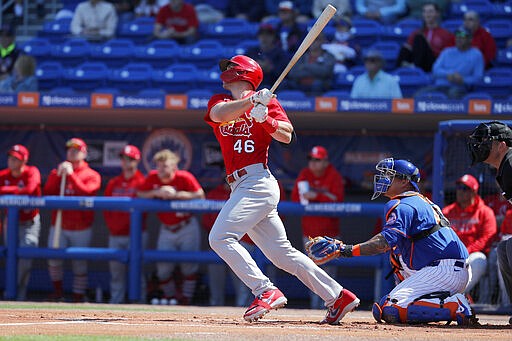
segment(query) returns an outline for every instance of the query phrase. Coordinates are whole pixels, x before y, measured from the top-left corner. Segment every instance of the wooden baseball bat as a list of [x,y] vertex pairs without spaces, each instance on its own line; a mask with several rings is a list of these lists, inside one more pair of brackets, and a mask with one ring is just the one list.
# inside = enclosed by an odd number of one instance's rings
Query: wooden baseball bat
[[323,11],[304,39],[279,77],[275,82],[270,90],[273,94],[277,88],[285,77],[296,63],[322,31],[336,12],[336,8],[329,4]]
[[[60,246],[60,238],[62,227],[62,209],[58,209],[56,216],[56,219],[54,229],[54,233],[52,243],[52,247],[55,248],[59,248]],[[63,173],[61,177],[60,188],[59,197],[63,197],[65,193],[66,179],[66,173]]]

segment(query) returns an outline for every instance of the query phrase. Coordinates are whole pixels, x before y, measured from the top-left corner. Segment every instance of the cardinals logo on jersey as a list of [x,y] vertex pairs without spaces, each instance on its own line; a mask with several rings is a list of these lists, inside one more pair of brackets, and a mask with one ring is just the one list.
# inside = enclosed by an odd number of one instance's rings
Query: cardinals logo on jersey
[[251,133],[250,129],[253,125],[253,120],[248,118],[246,113],[245,117],[240,117],[235,120],[221,124],[219,127],[221,135],[224,136],[241,136],[250,137]]

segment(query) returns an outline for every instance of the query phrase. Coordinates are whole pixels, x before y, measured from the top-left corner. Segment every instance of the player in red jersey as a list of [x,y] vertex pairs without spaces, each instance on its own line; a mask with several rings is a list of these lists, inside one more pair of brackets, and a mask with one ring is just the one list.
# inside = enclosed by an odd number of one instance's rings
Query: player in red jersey
[[[29,151],[25,146],[18,144],[11,147],[8,152],[7,168],[0,171],[0,195],[18,195],[41,196],[41,177],[40,172],[37,167],[27,164],[29,157]],[[25,209],[20,211],[18,229],[18,239],[20,247],[38,247],[40,234],[41,223],[38,209]],[[22,300],[26,299],[26,294],[32,263],[32,259],[20,259],[18,262],[18,275],[17,300]]]
[[262,69],[255,61],[245,55],[239,55],[220,61],[222,86],[232,94],[217,94],[211,97],[208,104],[208,111],[204,118],[212,128],[221,147],[227,174],[227,181],[231,188],[231,196],[221,210],[209,235],[210,246],[230,267],[235,273],[252,291],[256,298],[244,314],[244,319],[251,322],[259,319],[271,310],[283,307],[287,302],[286,297],[257,266],[250,254],[238,243],[246,233],[270,260],[278,267],[296,276],[311,290],[321,297],[329,308],[323,323],[337,324],[346,313],[354,309],[359,303],[359,299],[352,293],[341,286],[304,254],[292,247],[286,236],[285,229],[277,211],[280,194],[278,183],[267,167],[267,160],[269,145],[273,139],[285,144],[291,143],[294,135],[293,127],[281,105],[268,89],[256,90],[263,78]]
[[[65,196],[95,196],[101,185],[101,175],[91,168],[85,160],[87,155],[87,145],[82,139],[72,138],[66,142],[67,151],[66,155],[67,159],[51,171],[43,189],[44,195],[59,195],[60,189],[61,175],[66,174]],[[94,211],[88,210],[62,210],[62,230],[59,241],[59,247],[64,248],[73,246],[80,247],[86,247],[90,246],[94,216]],[[73,301],[80,302],[84,300],[87,286],[87,262],[83,260],[72,260],[73,276]],[[54,285],[55,292],[52,297],[57,300],[63,300],[63,259],[53,259],[48,261],[50,277]],[[52,245],[55,231],[56,209],[52,213],[52,225],[48,239],[48,245]]]
[[[155,153],[153,160],[156,165],[156,170],[151,171],[146,178],[144,183],[140,186],[137,195],[143,198],[156,198],[166,200],[181,200],[204,199],[205,195],[203,189],[193,174],[185,170],[178,170],[179,156],[167,149]],[[157,216],[161,222],[157,246],[157,250],[178,251],[200,251],[200,227],[196,218],[189,213],[183,212],[158,212]],[[176,263],[160,262],[157,265],[157,276],[159,280],[159,286],[164,294],[160,304],[168,303],[170,299],[176,299],[179,304],[188,304],[192,300],[197,280],[197,272],[199,267],[198,263],[181,263],[180,268],[183,279],[181,287],[177,286],[172,276]]]
[[[120,151],[121,167],[121,174],[111,179],[108,183],[104,193],[105,196],[124,197],[132,197],[136,196],[137,188],[141,186],[145,179],[144,175],[138,169],[138,165],[141,159],[141,154],[139,149],[135,146],[131,145],[127,145]],[[103,215],[110,234],[108,244],[109,248],[127,250],[130,246],[130,213],[125,211],[104,211]],[[126,291],[126,264],[116,261],[109,261],[110,277],[110,304],[124,303]],[[148,237],[143,224],[142,247],[146,249]],[[145,282],[143,279],[142,284],[142,293],[141,302],[145,302]]]

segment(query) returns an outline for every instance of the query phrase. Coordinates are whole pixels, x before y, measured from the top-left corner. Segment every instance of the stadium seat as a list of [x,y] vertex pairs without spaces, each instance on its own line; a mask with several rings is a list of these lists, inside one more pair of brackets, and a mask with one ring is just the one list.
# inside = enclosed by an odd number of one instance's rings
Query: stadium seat
[[240,42],[240,37],[244,37],[246,39],[256,38],[256,33],[251,25],[245,19],[237,18],[225,18],[220,21],[216,23],[210,24],[206,24],[204,28],[204,37],[207,39],[211,39],[219,41],[222,45],[235,45]]
[[211,91],[214,93],[223,93],[227,91],[222,87],[222,82],[220,79],[220,70],[218,66],[215,66],[207,70],[200,70],[198,77],[198,88]]
[[338,74],[334,82],[334,87],[338,89],[343,91],[347,91],[350,93],[353,83],[358,76],[366,72],[365,66],[359,65],[353,67],[346,72]]
[[92,61],[102,62],[106,64],[109,68],[118,68],[130,62],[133,56],[135,48],[134,44],[131,40],[127,39],[112,39],[102,44],[93,46],[91,48],[90,56]]
[[76,95],[77,93],[73,88],[69,87],[55,87],[46,92],[48,93],[47,94],[53,95],[68,96]]
[[135,49],[135,61],[150,64],[154,68],[163,68],[167,67],[173,63],[176,62],[179,56],[179,52],[180,46],[173,40],[156,40],[144,46],[140,46]]
[[385,28],[383,34],[385,37],[386,41],[395,41],[401,44],[404,43],[412,32],[422,27],[422,22],[418,19],[407,18],[399,21],[396,24],[387,26]]
[[154,23],[143,22],[131,21],[130,22],[120,23],[117,33],[117,38],[123,38],[132,40],[136,44],[145,44],[151,41],[153,37],[153,33]]
[[492,68],[486,71],[482,80],[475,87],[475,91],[488,92],[493,98],[503,98],[508,97],[512,90],[511,79],[512,81],[512,68],[503,67],[497,68]]
[[108,76],[108,86],[120,89],[123,92],[135,93],[142,89],[151,87],[151,76],[153,69],[148,63],[129,63],[121,68],[112,70]]
[[38,36],[47,38],[53,43],[61,43],[68,39],[71,33],[70,30],[71,18],[64,18],[51,21],[47,21],[43,24],[43,28],[38,32]]
[[61,44],[54,46],[51,52],[51,55],[54,60],[58,61],[65,67],[73,67],[85,62],[89,58],[91,49],[90,44],[86,40],[78,38],[72,38]]
[[399,82],[403,97],[413,97],[414,93],[422,87],[426,86],[431,84],[431,80],[430,76],[421,69],[416,67],[402,67],[395,70],[392,74],[396,77]]
[[493,19],[486,21],[483,25],[490,33],[494,38],[499,49],[506,48],[506,44],[508,39],[512,38],[512,20],[508,19]]
[[417,100],[447,100],[448,98],[448,96],[444,93],[440,91],[426,91],[428,92],[424,92],[420,95],[413,97]]
[[352,25],[351,32],[353,33],[356,40],[363,48],[372,45],[380,39],[384,32],[383,28],[380,23],[376,21],[368,19],[360,18],[356,18],[352,20]]
[[242,54],[246,54],[249,49],[254,48],[258,48],[259,46],[259,42],[256,38],[251,40],[245,40],[233,47],[226,47],[225,49],[226,57],[230,57],[236,55]]
[[217,61],[225,56],[223,55],[224,51],[224,46],[216,40],[204,39],[206,40],[201,40],[194,44],[190,45],[182,46],[180,50],[180,61],[184,63],[192,63],[199,68],[209,68],[213,66],[213,65],[217,65]]
[[466,101],[472,99],[488,100],[492,100],[493,99],[491,95],[489,93],[485,92],[471,92],[467,94],[462,98],[462,101]]
[[230,1],[228,0],[190,0],[187,2],[194,4],[194,5],[201,4],[208,4],[214,8],[221,11],[222,12],[226,12]]
[[141,17],[137,17],[131,21],[136,24],[149,25],[154,25],[155,21],[156,18],[151,16],[139,16]]
[[350,98],[350,92],[348,91],[335,90],[331,90],[326,92],[321,96],[324,97],[336,97],[340,99],[346,99]]
[[140,96],[154,97],[159,96],[164,96],[166,95],[166,91],[160,88],[146,88],[148,89],[143,89],[137,93]]
[[62,66],[59,62],[49,61],[38,64],[36,68],[35,74],[38,80],[39,88],[40,91],[50,90],[61,85],[61,80],[64,71]]
[[503,19],[507,19],[511,20],[512,18],[512,1],[510,0],[507,2],[494,2],[495,10],[495,14],[492,18]]
[[484,19],[490,17],[494,14],[494,7],[492,3],[487,0],[464,0],[459,2],[451,2],[450,13],[452,17],[457,18],[463,18],[464,13],[470,10],[474,10],[479,14],[480,18]]
[[308,98],[308,97],[303,91],[297,90],[282,90],[277,92],[277,97],[278,97],[280,101],[298,101],[303,100]]
[[459,28],[463,25],[463,23],[462,19],[449,19],[442,22],[441,21],[441,26],[448,31],[453,33]]
[[372,45],[371,48],[375,49],[381,52],[385,62],[384,69],[389,71],[394,69],[400,50],[401,46],[398,42],[390,41],[379,41]]
[[497,56],[495,62],[496,66],[512,66],[512,46],[505,49],[502,49],[498,50]]
[[105,86],[105,82],[108,74],[107,66],[103,63],[99,62],[86,62],[76,67],[65,70],[64,75],[65,85],[73,88],[74,90],[82,92],[89,92],[97,88]]
[[169,93],[183,93],[197,87],[198,69],[193,64],[185,63],[186,64],[176,63],[163,70],[157,70],[153,71],[152,76],[153,85],[163,89]]
[[104,87],[100,87],[102,88],[97,88],[92,91],[93,93],[104,94],[120,95],[121,93],[122,92],[118,89],[116,88]]
[[39,64],[40,63],[49,60],[53,46],[49,40],[43,37],[36,37],[22,44],[22,49],[25,54],[33,56]]

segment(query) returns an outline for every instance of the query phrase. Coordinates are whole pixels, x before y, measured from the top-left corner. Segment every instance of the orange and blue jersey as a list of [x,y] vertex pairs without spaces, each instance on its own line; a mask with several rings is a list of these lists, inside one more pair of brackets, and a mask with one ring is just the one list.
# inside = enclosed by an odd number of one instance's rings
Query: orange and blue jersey
[[417,270],[429,265],[437,260],[448,259],[465,259],[469,256],[466,248],[454,231],[450,227],[440,229],[425,237],[421,238],[415,240],[415,237],[430,230],[435,226],[440,224],[442,225],[441,221],[444,217],[438,207],[434,205],[431,201],[419,193],[410,191],[403,193],[391,199],[385,206],[386,221],[381,232],[391,248],[396,246],[397,252],[401,254],[404,261],[410,269]]

